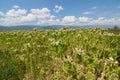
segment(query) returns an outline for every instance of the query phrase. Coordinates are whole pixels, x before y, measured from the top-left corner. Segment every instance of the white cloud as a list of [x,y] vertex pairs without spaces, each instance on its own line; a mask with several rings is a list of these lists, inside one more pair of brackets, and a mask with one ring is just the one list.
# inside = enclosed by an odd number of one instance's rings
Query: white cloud
[[14,5],[13,8],[16,9],[21,8],[17,5]]
[[62,20],[62,24],[69,25],[71,25],[75,24],[76,18],[75,16],[65,16]]
[[39,14],[50,13],[50,10],[47,8],[44,8],[40,9],[31,9],[31,12],[34,14]]
[[59,11],[63,10],[63,7],[61,6],[55,5],[55,9],[53,9],[56,13],[61,12]]
[[7,10],[9,11],[5,13],[3,17],[3,18],[0,19],[0,24],[3,25],[17,25],[22,24],[21,19],[22,17],[27,15],[27,10],[23,9],[18,9],[20,8],[16,9],[12,8],[14,9]]
[[49,19],[47,20],[48,19],[37,22],[38,25],[57,25],[61,24],[59,19]]
[[22,16],[8,17],[8,16],[4,18],[2,18],[0,22],[2,22],[3,25],[22,25],[22,24],[31,22],[35,20],[35,16],[31,14],[26,14],[28,15]]
[[53,15],[51,15],[51,11],[47,8],[43,8],[41,9],[31,9],[31,13],[35,16],[36,16],[37,22],[37,24],[42,25],[49,25],[50,24],[51,25],[56,23],[55,18],[54,20],[55,16]]
[[93,14],[93,12],[86,11],[86,12],[81,13],[86,15],[90,14]]
[[[62,18],[59,18],[59,17],[52,14],[50,9],[46,8],[36,9],[31,9],[27,11],[26,9],[14,8],[9,10],[5,13],[4,14],[1,10],[0,12],[0,16],[3,16],[1,17],[0,18],[0,25],[15,25],[30,24],[35,25],[33,24],[44,25],[93,25],[98,24],[96,25],[101,24],[120,24],[119,21],[120,23],[120,18],[116,17],[118,18],[109,18],[109,19],[104,17],[100,17],[96,18],[96,19],[84,16],[77,17],[75,16],[67,16],[67,15]],[[89,12],[86,12],[86,14],[89,14]]]
[[30,22],[35,20],[36,18],[37,17],[30,13],[26,16],[22,16],[20,20],[22,22]]
[[[16,9],[13,8],[13,9],[8,10],[8,12],[6,12],[5,16],[1,19],[0,20],[0,24],[9,25],[17,25],[22,24],[29,23],[33,21],[33,22],[37,22],[33,24],[42,23],[42,24],[45,23],[43,24],[50,23],[48,24],[52,23],[55,23],[54,19],[55,20],[54,18],[56,17],[53,15],[51,15],[51,11],[47,8],[37,9],[31,9],[29,13],[28,14],[26,9],[18,9],[20,8]],[[3,16],[2,12],[1,13]]]
[[0,11],[0,16],[4,16],[5,14],[4,13]]
[[36,16],[38,19],[45,19],[50,17],[51,15],[50,10],[47,8],[44,8],[40,9],[31,9],[32,14]]
[[99,17],[98,20],[105,20],[105,17]]
[[114,25],[115,24],[119,24],[119,19],[113,18],[106,19],[105,17],[99,17],[96,19],[91,18],[87,17],[79,17],[79,21],[78,25],[105,25],[110,24]]
[[95,7],[92,7],[92,9],[97,9],[96,5]]
[[95,25],[93,24],[101,25],[114,24],[119,24],[119,23],[118,19],[113,18],[107,19],[104,17],[100,17],[97,19],[95,19],[91,21],[91,24]]
[[1,24],[6,25],[18,25],[20,22],[20,17],[12,18],[14,17],[5,17],[4,19],[3,17],[1,21],[4,22]]
[[82,23],[88,23],[94,20],[93,19],[93,18],[84,17],[83,15],[83,17],[79,17],[79,22]]
[[27,11],[28,10],[23,9],[19,9],[15,10],[16,9],[13,9],[9,10],[6,14],[6,16],[11,17],[19,16],[26,15]]

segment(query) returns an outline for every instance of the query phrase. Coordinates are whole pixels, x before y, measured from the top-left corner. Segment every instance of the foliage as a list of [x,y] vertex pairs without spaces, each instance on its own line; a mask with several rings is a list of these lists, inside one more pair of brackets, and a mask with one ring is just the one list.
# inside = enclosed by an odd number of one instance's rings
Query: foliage
[[120,28],[116,25],[111,29],[112,28],[108,28],[108,31],[114,33],[115,34],[119,34],[120,32]]
[[119,80],[120,78],[120,48],[120,34],[115,34],[111,33],[107,30],[99,28],[92,28],[90,29],[69,29],[49,30],[38,30],[36,29],[32,31],[16,31],[0,32],[0,80]]

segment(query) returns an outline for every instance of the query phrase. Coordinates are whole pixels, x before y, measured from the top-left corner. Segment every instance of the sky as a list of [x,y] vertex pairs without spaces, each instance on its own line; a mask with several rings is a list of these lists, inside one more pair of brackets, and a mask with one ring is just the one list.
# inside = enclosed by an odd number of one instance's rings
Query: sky
[[103,25],[111,25],[109,24],[116,25],[120,25],[120,0],[1,0],[0,5],[0,25],[8,26],[21,25],[94,25],[98,24]]

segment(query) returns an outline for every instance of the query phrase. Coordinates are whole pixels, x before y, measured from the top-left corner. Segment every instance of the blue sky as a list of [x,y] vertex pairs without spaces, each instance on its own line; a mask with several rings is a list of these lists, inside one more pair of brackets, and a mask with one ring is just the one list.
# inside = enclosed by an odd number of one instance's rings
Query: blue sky
[[120,0],[1,0],[0,5],[0,25],[83,25],[100,24],[111,24],[115,25],[116,24],[120,24]]

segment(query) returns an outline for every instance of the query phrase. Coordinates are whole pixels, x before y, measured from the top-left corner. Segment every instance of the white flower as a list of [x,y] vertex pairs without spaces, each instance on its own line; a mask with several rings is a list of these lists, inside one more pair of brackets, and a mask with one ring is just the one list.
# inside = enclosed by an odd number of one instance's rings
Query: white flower
[[120,62],[116,61],[115,60],[115,64],[118,64]]
[[26,49],[27,48],[29,47],[30,49],[31,45],[30,43],[27,43],[23,45]]
[[52,42],[56,40],[53,38],[48,38],[48,40]]
[[107,65],[107,62],[105,60],[104,65]]
[[75,48],[75,52],[79,52],[79,48]]
[[81,34],[78,34],[77,37],[81,37]]
[[45,38],[45,35],[42,35],[42,38]]
[[61,40],[56,41],[54,40],[50,43],[55,46],[56,44],[56,46],[60,44]]
[[60,41],[56,41],[55,44],[58,45],[59,45]]
[[72,62],[72,60],[73,60],[71,56],[67,55],[67,57],[63,59],[66,60],[64,61]]
[[74,52],[79,54],[80,55],[84,55],[85,53],[83,49],[79,48],[75,48],[74,51]]
[[115,60],[111,57],[109,57],[109,60],[113,61]]

